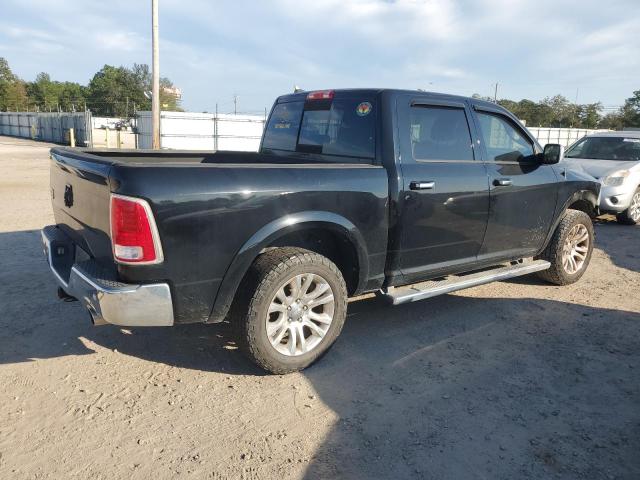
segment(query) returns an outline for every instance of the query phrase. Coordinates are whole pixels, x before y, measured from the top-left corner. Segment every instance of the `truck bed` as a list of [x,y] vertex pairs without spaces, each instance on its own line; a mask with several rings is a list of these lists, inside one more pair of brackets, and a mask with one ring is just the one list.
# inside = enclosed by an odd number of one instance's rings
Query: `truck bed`
[[[277,155],[242,152],[156,151],[53,148],[51,152],[51,178],[52,200],[56,224],[76,245],[120,281],[139,284],[168,281],[172,286],[177,323],[207,321],[218,289],[233,259],[241,252],[252,248],[252,238],[266,234],[282,222],[318,222],[339,217],[347,229],[361,232],[366,239],[366,282],[373,276],[378,283],[383,276],[386,255],[388,215],[388,178],[385,168],[369,164],[334,163],[311,155]],[[154,214],[165,256],[164,263],[155,265],[123,265],[114,263],[110,235],[110,194],[129,196],[146,200]]]
[[346,165],[353,166],[357,165],[370,166],[355,159],[350,162],[344,162],[344,156],[341,162],[332,161],[325,156],[319,155],[289,152],[285,155],[270,154],[254,152],[222,151],[159,150],[75,148],[60,147],[52,149],[52,152],[69,158],[90,159],[95,162],[104,163],[111,165],[118,164],[152,165],[169,164],[208,164],[241,165],[251,164],[262,165],[266,164],[273,165],[292,165],[297,164],[320,165]]

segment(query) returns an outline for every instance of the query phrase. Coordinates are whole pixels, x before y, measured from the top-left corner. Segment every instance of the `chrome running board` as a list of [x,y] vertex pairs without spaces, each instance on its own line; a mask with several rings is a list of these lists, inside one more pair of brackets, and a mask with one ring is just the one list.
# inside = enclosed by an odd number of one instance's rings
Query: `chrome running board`
[[533,260],[535,261],[521,262],[507,266],[501,265],[491,269],[469,274],[449,276],[439,280],[433,280],[407,286],[392,288],[382,292],[382,296],[391,301],[395,305],[416,301],[484,284],[507,279],[532,273],[550,268],[550,262],[543,260]]

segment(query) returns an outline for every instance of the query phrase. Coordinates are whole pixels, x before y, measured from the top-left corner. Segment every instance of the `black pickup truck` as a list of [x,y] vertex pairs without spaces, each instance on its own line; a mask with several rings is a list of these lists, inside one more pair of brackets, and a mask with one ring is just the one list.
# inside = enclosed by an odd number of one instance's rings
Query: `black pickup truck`
[[469,98],[416,91],[357,89],[295,93],[277,98],[268,119],[259,152],[201,152],[52,148],[51,153],[51,196],[57,224],[42,229],[44,249],[62,298],[80,300],[88,309],[94,323],[133,326],[165,326],[193,322],[216,323],[227,319],[238,327],[239,343],[252,360],[270,372],[283,373],[307,367],[333,344],[344,324],[348,297],[376,291],[395,305],[533,272],[560,286],[579,280],[591,259],[594,237],[590,216],[596,214],[600,187],[592,178],[564,167],[560,145],[547,145],[544,150],[513,115],[495,104]]

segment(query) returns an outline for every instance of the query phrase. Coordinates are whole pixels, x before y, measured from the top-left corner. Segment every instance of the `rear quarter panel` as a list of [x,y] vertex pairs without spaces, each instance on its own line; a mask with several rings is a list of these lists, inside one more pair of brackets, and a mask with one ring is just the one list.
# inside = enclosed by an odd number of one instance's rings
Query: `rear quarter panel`
[[305,212],[326,212],[346,219],[355,226],[364,240],[369,276],[382,276],[387,249],[387,176],[384,168],[368,165],[239,165],[218,165],[214,164],[147,166],[115,165],[111,173],[112,191],[116,193],[144,198],[150,203],[158,226],[165,256],[164,264],[145,266],[118,266],[120,278],[125,282],[169,281],[174,291],[176,321],[182,323],[207,321],[221,283],[234,258],[260,229],[284,217],[292,218]]

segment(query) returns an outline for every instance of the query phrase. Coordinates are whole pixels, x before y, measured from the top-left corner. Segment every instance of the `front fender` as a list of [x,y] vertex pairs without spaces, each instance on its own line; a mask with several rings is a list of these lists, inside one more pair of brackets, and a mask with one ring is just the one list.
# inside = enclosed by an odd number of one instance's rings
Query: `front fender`
[[546,248],[552,237],[558,225],[562,219],[567,209],[572,205],[580,201],[587,201],[593,208],[595,213],[598,214],[600,186],[599,183],[593,182],[587,182],[590,184],[588,187],[576,190],[566,197],[563,203],[561,203],[559,198],[559,206],[556,210],[556,217],[546,237],[542,251]]
[[239,250],[226,271],[214,301],[208,323],[215,323],[224,320],[230,308],[238,288],[248,269],[262,250],[282,237],[296,231],[312,228],[322,228],[329,229],[345,237],[352,245],[357,253],[359,268],[358,290],[362,289],[368,277],[369,265],[366,245],[361,233],[353,223],[344,217],[331,212],[321,211],[307,211],[284,216],[265,225],[249,238]]

